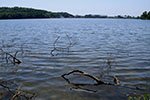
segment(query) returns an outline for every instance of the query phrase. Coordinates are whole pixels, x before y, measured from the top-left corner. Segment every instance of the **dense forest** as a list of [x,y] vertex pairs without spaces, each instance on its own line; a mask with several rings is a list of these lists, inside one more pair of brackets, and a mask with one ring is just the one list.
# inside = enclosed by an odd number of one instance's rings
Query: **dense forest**
[[77,15],[75,16],[66,12],[52,12],[44,10],[35,9],[31,8],[15,7],[0,7],[0,19],[18,19],[33,18],[116,18],[131,19],[140,19],[138,18],[145,19],[150,19],[150,12],[146,12],[146,10],[140,17],[128,16],[130,15],[120,16],[122,15],[115,16],[99,15],[94,15],[90,14],[82,16],[81,15]]
[[14,7],[13,8],[5,7],[1,7],[0,10],[0,19],[16,19],[31,18],[60,18],[62,17],[67,18],[71,18],[74,16],[70,14],[65,12],[60,12],[54,13],[56,12],[51,12],[43,10],[39,10],[31,8]]

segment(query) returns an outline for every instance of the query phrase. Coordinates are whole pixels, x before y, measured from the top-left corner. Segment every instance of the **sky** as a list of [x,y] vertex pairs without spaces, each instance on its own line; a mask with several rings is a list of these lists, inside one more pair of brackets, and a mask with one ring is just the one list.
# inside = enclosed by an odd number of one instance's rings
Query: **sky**
[[115,16],[118,15],[126,15],[137,16],[141,15],[142,12],[146,11],[150,11],[150,0],[0,0],[0,7],[15,7],[13,6],[26,7],[33,8],[46,10],[56,12],[67,12],[76,15],[94,14],[103,15]]

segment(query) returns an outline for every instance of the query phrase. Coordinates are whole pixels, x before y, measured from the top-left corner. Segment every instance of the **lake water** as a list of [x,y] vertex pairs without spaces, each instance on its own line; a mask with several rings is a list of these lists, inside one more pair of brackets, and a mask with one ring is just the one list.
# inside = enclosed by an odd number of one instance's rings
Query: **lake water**
[[[127,100],[126,94],[132,94],[134,90],[122,87],[112,86],[88,86],[83,88],[85,88],[97,90],[98,92],[94,93],[90,91],[82,89],[73,89],[71,85],[66,82],[61,76],[63,74],[69,72],[73,70],[81,70],[85,72],[93,75],[105,81],[113,83],[113,76],[116,75],[120,81],[120,84],[127,86],[138,87],[144,89],[150,89],[150,21],[144,20],[115,19],[114,19],[24,19],[19,20],[0,20],[0,47],[7,52],[13,54],[17,51],[19,51],[16,57],[22,61],[22,63],[17,65],[12,64],[10,61],[7,63],[3,56],[4,56],[0,51],[0,79],[8,80],[16,83],[22,86],[21,88],[24,90],[33,92],[37,94],[36,100]],[[74,75],[69,78],[77,83],[90,83],[94,82],[89,79],[85,79],[78,75]],[[68,49],[61,49],[68,47],[70,43],[74,44]],[[54,44],[58,50],[54,50],[51,55],[51,50],[55,49],[54,48]],[[55,40],[59,37],[58,41]]]

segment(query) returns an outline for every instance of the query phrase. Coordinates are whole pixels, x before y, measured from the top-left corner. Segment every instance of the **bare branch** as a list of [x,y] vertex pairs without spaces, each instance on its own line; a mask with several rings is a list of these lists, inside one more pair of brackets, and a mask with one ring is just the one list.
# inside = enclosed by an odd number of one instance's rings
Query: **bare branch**
[[62,75],[63,78],[70,84],[78,84],[76,83],[71,83],[70,80],[65,77],[66,76],[67,76],[74,73],[78,72],[79,73],[83,76],[85,76],[89,77],[97,82],[96,86],[97,85],[102,85],[100,84],[109,85],[115,85],[111,83],[104,82],[96,77],[94,76],[79,70],[74,70],[70,72]]
[[[137,88],[125,86],[124,85],[120,85],[119,82],[118,78],[115,76],[114,77],[114,83],[105,82],[92,75],[89,74],[79,70],[74,70],[68,73],[63,74],[62,77],[64,79],[69,83],[67,84],[70,84],[76,87],[74,88],[77,89],[81,89],[93,92],[97,92],[97,91],[90,89],[85,88],[82,86],[90,86],[95,85],[93,86],[104,85],[108,85],[119,86],[125,88],[134,89],[135,90],[139,90],[143,91],[143,89],[140,89],[136,87]],[[72,74],[74,75],[74,73],[80,73],[77,75],[85,76],[90,78],[96,81],[98,83],[94,84],[88,84],[74,83],[70,81],[71,80],[67,78],[64,76],[68,76]]]
[[[14,64],[18,64],[22,63],[16,56],[15,54],[13,57],[13,55],[7,52],[5,52],[5,54],[10,56],[13,60],[13,61]],[[17,54],[17,53],[18,52],[14,53]]]
[[[5,58],[7,63],[8,63],[8,59],[11,58],[12,58],[13,63],[12,61],[13,64],[18,64],[23,63],[16,57],[18,53],[18,51],[16,51],[14,55],[10,54],[11,53],[5,52],[1,47],[0,51],[1,49],[2,53],[6,55]],[[8,58],[8,56],[9,56],[9,57]]]
[[15,98],[17,98],[21,93],[21,91],[17,91],[13,96],[11,99],[11,100],[15,100]]
[[[19,99],[23,100],[21,99],[26,100],[33,100],[31,99],[35,98],[36,94],[34,93],[29,92],[25,91],[24,91],[20,89],[14,88],[17,87],[17,86],[20,87],[14,83],[7,81],[0,80],[0,86],[6,90],[7,90],[8,93],[12,95],[11,96],[9,100],[21,100]],[[11,85],[16,86],[14,87],[12,87],[8,85]]]
[[60,37],[59,35],[56,40],[55,40],[53,44],[54,48],[56,48],[56,44],[58,40]]
[[[56,56],[52,53],[55,51],[61,51],[68,50],[69,52],[69,48],[73,46],[73,42],[72,44],[70,37],[66,34],[66,36],[69,42],[69,43],[70,44],[65,47],[56,47],[56,43],[57,43],[60,37],[60,36],[57,37],[53,44],[53,48],[50,52],[51,55],[54,56]],[[56,53],[56,55],[57,55],[57,54]]]

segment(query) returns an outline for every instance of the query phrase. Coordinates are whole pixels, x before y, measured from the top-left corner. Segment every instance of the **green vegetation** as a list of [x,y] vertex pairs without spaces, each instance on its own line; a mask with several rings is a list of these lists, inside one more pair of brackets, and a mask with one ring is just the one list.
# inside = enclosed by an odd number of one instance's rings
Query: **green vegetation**
[[77,15],[75,16],[66,12],[52,12],[44,10],[35,9],[31,8],[15,7],[0,7],[0,19],[18,19],[33,18],[114,18],[129,19],[140,19],[138,18],[143,19],[150,19],[150,12],[145,12],[147,11],[143,12],[143,13],[140,17],[136,17],[127,15],[121,16],[122,15],[115,16],[99,15],[94,15],[90,14],[82,16],[81,15]]
[[148,94],[147,92],[142,95],[140,96],[128,96],[128,100],[150,100],[150,94]]
[[145,13],[144,11],[140,18],[143,19],[150,20],[150,10],[149,12],[145,11]]
[[14,7],[13,8],[5,7],[1,7],[0,10],[0,19],[16,19],[31,18],[60,18],[62,17],[67,18],[71,18],[74,16],[70,14],[69,14],[65,12],[57,12],[59,13],[50,12],[43,10],[39,10],[31,8]]

